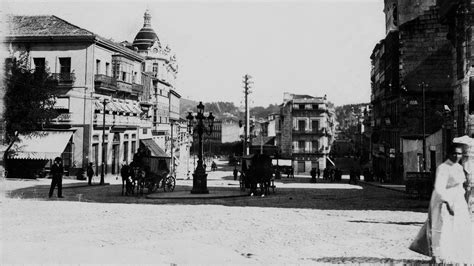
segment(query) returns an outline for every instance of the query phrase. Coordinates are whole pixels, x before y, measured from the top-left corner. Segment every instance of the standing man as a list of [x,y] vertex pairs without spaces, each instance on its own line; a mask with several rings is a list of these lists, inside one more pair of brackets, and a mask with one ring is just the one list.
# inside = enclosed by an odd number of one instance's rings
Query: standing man
[[63,198],[62,193],[62,177],[64,169],[63,170],[62,160],[60,157],[56,157],[53,164],[51,168],[52,180],[52,181],[49,193],[49,198],[51,198],[55,187],[58,186],[58,198]]
[[237,180],[238,172],[237,168],[235,166],[233,172],[234,180]]
[[92,185],[92,178],[94,174],[93,165],[92,161],[90,164],[89,162],[86,172],[87,172],[88,180],[88,185]]
[[316,170],[317,169],[313,168],[312,169],[310,172],[311,177],[311,181],[312,183],[316,183]]

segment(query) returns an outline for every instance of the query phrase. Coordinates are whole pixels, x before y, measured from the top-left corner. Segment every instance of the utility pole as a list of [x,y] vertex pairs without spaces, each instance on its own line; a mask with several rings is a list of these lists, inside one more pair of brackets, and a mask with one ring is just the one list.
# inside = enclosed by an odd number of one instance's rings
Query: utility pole
[[244,145],[244,155],[248,155],[249,153],[249,145],[248,141],[250,133],[249,134],[250,125],[249,116],[248,95],[249,94],[251,93],[250,88],[250,84],[253,83],[250,79],[253,78],[249,75],[247,73],[244,77],[244,84],[245,104],[245,124]]

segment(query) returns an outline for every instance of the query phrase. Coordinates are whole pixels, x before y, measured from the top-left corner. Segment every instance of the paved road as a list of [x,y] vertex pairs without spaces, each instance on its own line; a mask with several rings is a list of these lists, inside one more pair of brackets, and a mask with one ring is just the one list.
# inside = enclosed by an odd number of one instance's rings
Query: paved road
[[[74,186],[63,190],[64,199],[48,198],[49,180],[26,181],[3,181],[1,187],[6,189],[7,198],[2,207],[4,222],[2,242],[10,244],[4,249],[11,254],[5,261],[15,263],[42,263],[59,262],[51,258],[56,250],[66,249],[70,259],[64,258],[60,262],[105,263],[163,263],[240,264],[255,263],[259,264],[306,263],[398,263],[427,262],[428,258],[410,251],[406,248],[425,220],[428,202],[409,198],[403,193],[373,186],[326,183],[310,184],[309,178],[301,177],[277,180],[276,193],[263,197],[249,197],[198,199],[148,199],[144,197],[122,196],[120,181],[108,176],[108,186],[77,186],[76,180],[66,180],[67,186]],[[238,183],[227,170],[209,173],[208,185],[210,192],[239,190]],[[17,260],[15,254],[26,247],[37,251],[24,260]],[[191,180],[178,180],[176,191],[191,191]],[[59,225],[58,231],[52,231],[51,224]],[[82,254],[98,255],[96,260]],[[118,260],[117,254],[130,254]],[[69,241],[82,248],[72,247]],[[158,254],[152,247],[160,247]],[[160,208],[150,208],[157,204]],[[97,248],[103,251],[98,254]]]

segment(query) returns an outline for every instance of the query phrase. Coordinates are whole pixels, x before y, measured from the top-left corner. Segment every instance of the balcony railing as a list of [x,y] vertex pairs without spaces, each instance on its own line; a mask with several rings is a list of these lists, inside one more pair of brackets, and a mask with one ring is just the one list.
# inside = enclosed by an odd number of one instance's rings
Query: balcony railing
[[293,153],[308,154],[318,154],[322,153],[322,150],[318,149],[312,149],[300,148],[296,148],[298,149],[293,149],[292,151]]
[[117,87],[117,83],[116,78],[101,74],[96,74],[95,77],[95,86],[102,87],[104,87],[114,89]]
[[[126,116],[114,114],[105,114],[105,125],[108,126],[137,126],[141,125],[143,121],[139,117],[135,116]],[[94,115],[94,125],[98,126],[102,126],[103,124],[103,114],[97,113],[95,114]]]
[[143,90],[144,86],[140,84],[137,84],[133,83],[132,86],[132,91],[135,92],[139,93],[143,92]]
[[315,134],[322,135],[329,134],[330,131],[324,128],[318,129],[302,129],[294,128],[293,131],[294,134]]
[[63,114],[59,114],[56,118],[52,119],[52,122],[55,123],[60,123],[71,122],[72,120],[72,113],[61,113]]
[[71,84],[69,83],[74,83],[75,79],[75,74],[73,73],[52,73],[51,75],[53,80],[54,80],[60,84],[66,83]]
[[119,91],[121,91],[131,93],[132,91],[132,85],[133,84],[129,83],[123,81],[117,80],[117,87]]

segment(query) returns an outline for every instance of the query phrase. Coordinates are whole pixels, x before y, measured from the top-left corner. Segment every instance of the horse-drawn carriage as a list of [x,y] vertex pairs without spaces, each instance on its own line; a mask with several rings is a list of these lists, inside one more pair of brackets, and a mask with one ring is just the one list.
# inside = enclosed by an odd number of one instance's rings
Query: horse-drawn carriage
[[272,160],[270,156],[263,154],[252,154],[254,155],[242,156],[242,167],[241,190],[244,190],[249,187],[251,194],[257,193],[260,188],[260,195],[267,195],[270,191],[270,187],[274,193],[275,187],[274,183],[273,174]]
[[149,193],[156,192],[160,187],[166,192],[173,191],[175,187],[176,181],[175,177],[170,174],[170,165],[171,157],[164,154],[164,152],[159,153],[153,152],[149,148],[142,144],[134,156],[133,161],[130,165],[130,176],[136,187],[137,195],[143,195],[145,187]]

